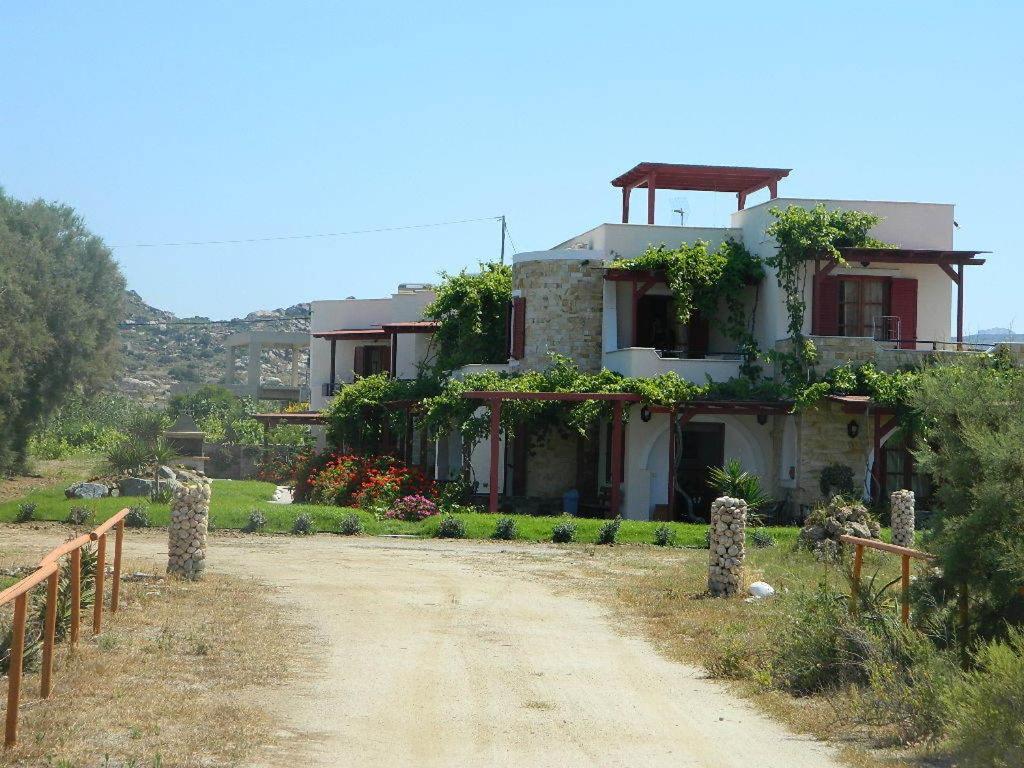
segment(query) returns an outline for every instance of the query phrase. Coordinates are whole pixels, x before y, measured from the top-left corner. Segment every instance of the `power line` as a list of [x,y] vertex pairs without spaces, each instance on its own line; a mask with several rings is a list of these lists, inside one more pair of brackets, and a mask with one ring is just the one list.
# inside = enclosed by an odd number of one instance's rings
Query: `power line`
[[512,236],[506,220],[504,221],[505,232],[513,248],[513,253],[518,253],[519,250]]
[[162,243],[137,243],[107,246],[112,249],[170,247],[181,247],[238,244],[340,237],[354,235],[419,229],[497,220],[501,218],[500,216],[488,216],[467,219],[388,227],[327,233],[272,236],[267,237],[221,240],[168,242]]

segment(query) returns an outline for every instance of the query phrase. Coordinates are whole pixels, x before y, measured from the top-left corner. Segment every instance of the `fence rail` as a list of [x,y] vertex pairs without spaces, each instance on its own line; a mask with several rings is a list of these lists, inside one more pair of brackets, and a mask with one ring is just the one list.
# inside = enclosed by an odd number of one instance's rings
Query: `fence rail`
[[43,557],[35,571],[0,593],[0,607],[14,601],[14,617],[9,663],[7,702],[4,745],[10,747],[16,744],[29,592],[46,580],[47,585],[43,635],[43,649],[40,679],[40,698],[47,699],[52,690],[53,654],[55,641],[61,558],[70,555],[71,607],[69,642],[72,648],[78,642],[81,608],[81,548],[92,542],[96,542],[97,548],[93,626],[94,636],[101,631],[104,590],[106,538],[111,529],[115,530],[114,562],[110,606],[111,613],[116,613],[119,604],[121,560],[125,519],[129,509],[123,509],[93,531],[61,544]]
[[910,606],[909,598],[910,576],[910,559],[931,560],[933,556],[924,552],[871,539],[867,539],[848,535],[841,535],[840,540],[845,543],[854,545],[853,582],[851,590],[850,605],[850,613],[856,613],[859,607],[860,583],[864,549],[868,548],[901,556],[901,619],[904,624],[909,624]]

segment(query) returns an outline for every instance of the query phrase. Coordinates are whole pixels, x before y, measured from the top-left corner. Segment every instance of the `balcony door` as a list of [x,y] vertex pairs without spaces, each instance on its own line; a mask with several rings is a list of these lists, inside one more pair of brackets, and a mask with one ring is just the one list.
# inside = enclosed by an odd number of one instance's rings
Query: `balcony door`
[[724,463],[724,439],[725,425],[720,423],[691,423],[683,427],[676,479],[678,491],[675,496],[674,520],[686,520],[691,514],[701,519],[710,519],[710,509],[716,493],[708,486],[709,472],[712,467],[722,467]]

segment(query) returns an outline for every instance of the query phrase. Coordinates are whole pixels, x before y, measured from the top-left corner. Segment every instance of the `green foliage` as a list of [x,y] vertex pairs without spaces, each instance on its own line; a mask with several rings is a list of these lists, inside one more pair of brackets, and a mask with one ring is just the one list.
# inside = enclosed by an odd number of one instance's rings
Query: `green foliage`
[[39,200],[29,203],[18,202],[0,190],[0,316],[3,320],[0,335],[0,473],[23,466],[32,433],[78,388],[90,392],[112,375],[118,349],[118,323],[121,319],[124,280],[101,239],[90,232],[71,207]]
[[605,522],[599,530],[597,538],[597,543],[603,545],[610,545],[616,543],[621,523],[621,518],[617,517],[615,519]]
[[68,515],[66,519],[66,523],[76,526],[83,526],[90,522],[94,518],[94,514],[93,510],[84,506],[76,505],[70,507]]
[[724,496],[743,499],[751,512],[769,504],[772,500],[762,489],[759,477],[742,469],[742,466],[738,459],[732,458],[727,461],[724,467],[712,467],[708,474],[708,484],[720,496]]
[[885,244],[869,236],[868,231],[882,220],[878,216],[857,211],[829,210],[822,202],[810,209],[790,204],[786,209],[773,208],[768,212],[775,220],[766,230],[766,234],[774,239],[778,246],[777,252],[765,259],[765,264],[775,269],[778,285],[784,291],[788,321],[787,331],[794,344],[793,353],[773,355],[780,363],[785,381],[797,383],[804,380],[807,366],[815,356],[813,345],[806,340],[802,331],[807,308],[805,298],[809,275],[808,262],[816,258],[831,258],[841,265],[846,263],[838,249],[845,247],[885,247]]
[[370,453],[377,450],[386,431],[393,436],[404,436],[407,425],[405,412],[391,404],[397,401],[418,400],[435,394],[440,391],[439,381],[429,375],[422,375],[412,381],[392,378],[385,373],[359,378],[354,382],[343,387],[333,399],[325,414],[327,423],[326,436],[328,444],[339,449],[351,450],[357,453]]
[[952,726],[950,730],[949,747],[963,768],[1007,768],[1024,765],[1024,644],[1024,634],[1018,629],[1010,629],[1005,642],[994,641],[981,646],[975,658],[976,668],[968,674],[952,695]]
[[35,516],[37,508],[36,504],[29,502],[18,504],[18,510],[14,522],[21,523],[32,521]]
[[338,529],[340,534],[345,535],[357,535],[363,532],[363,524],[358,514],[354,513],[346,513],[340,520]]
[[928,547],[937,556],[945,580],[952,586],[967,585],[971,596],[970,619],[972,628],[986,638],[1004,635],[1007,622],[1024,625],[1024,600],[1018,590],[1024,582],[1024,454],[1020,448],[1024,443],[1024,369],[999,365],[991,360],[967,360],[950,365],[936,366],[922,371],[913,405],[922,415],[915,456],[919,470],[928,473],[935,480],[934,535]]
[[666,524],[661,524],[654,530],[653,543],[658,546],[674,546],[676,537],[674,529]]
[[845,499],[852,499],[857,497],[853,469],[847,465],[835,462],[822,467],[819,474],[819,487],[822,497],[827,500],[837,495]]
[[125,395],[103,391],[87,393],[78,387],[51,413],[46,417],[33,435],[30,447],[32,455],[44,459],[60,459],[77,452],[109,450],[113,445],[124,438],[124,428],[135,416],[138,411],[146,409],[138,401]]
[[247,532],[255,532],[260,531],[267,525],[267,518],[263,511],[254,508],[249,514],[248,520],[243,530]]
[[312,517],[306,513],[301,513],[295,519],[292,526],[291,533],[298,535],[310,535],[316,532],[315,526]]
[[436,534],[438,538],[446,538],[461,539],[466,537],[466,526],[462,519],[449,514],[446,514],[441,517]]
[[[759,259],[751,254],[741,243],[728,239],[711,252],[707,241],[699,240],[691,244],[682,244],[676,249],[669,249],[666,245],[650,246],[640,257],[615,260],[611,266],[619,269],[664,272],[672,294],[678,322],[685,325],[697,310],[711,322],[719,324],[724,334],[751,354],[757,354],[752,334],[752,311],[748,311],[746,294],[764,278],[764,270]],[[724,317],[719,314],[719,307],[724,302],[727,311]]]
[[492,538],[499,540],[514,540],[518,536],[516,520],[510,517],[500,517],[497,522]]
[[435,300],[425,308],[424,315],[441,323],[432,338],[436,348],[435,366],[438,371],[448,371],[470,363],[505,363],[508,358],[506,334],[506,320],[512,295],[512,271],[510,266],[493,263],[480,263],[480,272],[471,274],[464,270],[456,274],[442,273]]
[[755,547],[761,549],[765,549],[773,547],[777,544],[775,537],[769,532],[761,528],[754,528],[752,535],[752,541]]
[[[263,428],[252,416],[261,410],[258,401],[252,398],[238,396],[225,387],[211,384],[202,386],[191,392],[177,394],[171,397],[168,406],[168,414],[171,420],[177,419],[182,413],[189,415],[206,435],[206,439],[211,442],[223,442],[245,445],[257,445],[262,443]],[[279,426],[272,436],[276,444],[301,444],[305,432]],[[293,439],[301,442],[292,443]]]
[[571,519],[567,519],[554,526],[552,533],[552,541],[555,543],[569,543],[575,540],[577,529],[576,525]]
[[148,507],[144,505],[133,505],[128,508],[128,513],[125,518],[125,523],[126,527],[137,528],[147,528],[151,526],[151,521]]

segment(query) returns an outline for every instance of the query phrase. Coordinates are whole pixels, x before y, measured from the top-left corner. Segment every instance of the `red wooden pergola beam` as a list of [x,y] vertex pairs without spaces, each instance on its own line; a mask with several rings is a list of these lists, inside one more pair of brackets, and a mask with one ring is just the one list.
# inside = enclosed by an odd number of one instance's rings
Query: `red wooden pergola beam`
[[638,395],[631,393],[587,393],[565,392],[525,392],[503,391],[468,391],[463,393],[463,397],[470,399],[487,400],[531,400],[577,402],[594,400],[601,401],[617,401],[633,403],[641,402],[642,398]]

